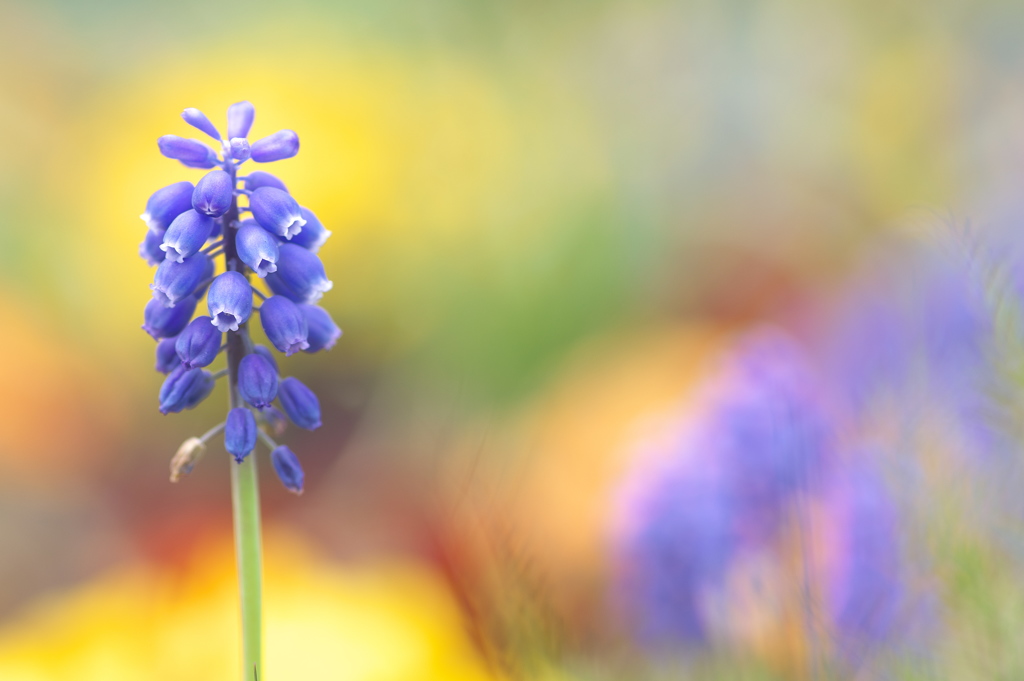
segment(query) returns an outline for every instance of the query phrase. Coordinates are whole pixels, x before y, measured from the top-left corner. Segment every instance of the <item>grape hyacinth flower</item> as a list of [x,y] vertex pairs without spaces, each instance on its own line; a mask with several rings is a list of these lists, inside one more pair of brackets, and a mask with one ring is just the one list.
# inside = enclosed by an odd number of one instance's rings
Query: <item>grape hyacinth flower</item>
[[[260,170],[243,177],[238,170],[248,161],[266,163],[294,157],[300,148],[297,134],[285,129],[251,143],[248,138],[256,114],[250,102],[238,102],[228,108],[226,135],[201,111],[190,107],[181,114],[185,122],[214,141],[216,145],[169,134],[156,140],[160,153],[189,167],[210,170],[194,184],[186,179],[158,190],[148,199],[142,218],[148,229],[138,253],[150,266],[157,265],[142,328],[157,341],[156,370],[167,375],[159,392],[159,410],[165,414],[195,408],[211,393],[218,378],[227,378],[229,403],[226,419],[198,438],[188,438],[171,461],[172,482],[190,473],[215,435],[223,430],[225,450],[232,456],[232,491],[243,621],[244,678],[261,677],[260,524],[255,448],[260,440],[269,448],[273,469],[286,489],[301,495],[305,477],[295,452],[270,438],[282,433],[285,416],[301,428],[314,429],[321,425],[320,403],[313,391],[293,377],[281,378],[276,358],[267,347],[253,343],[250,318],[256,312],[269,342],[285,355],[331,348],[342,333],[326,311],[312,305],[332,286],[316,253],[330,234],[310,210],[300,207],[279,178]],[[276,295],[267,295],[252,286],[262,278]],[[210,316],[192,316],[205,296]],[[222,353],[226,355],[224,369],[207,371]],[[217,259],[223,271],[215,277]],[[263,301],[255,307],[254,295]]]

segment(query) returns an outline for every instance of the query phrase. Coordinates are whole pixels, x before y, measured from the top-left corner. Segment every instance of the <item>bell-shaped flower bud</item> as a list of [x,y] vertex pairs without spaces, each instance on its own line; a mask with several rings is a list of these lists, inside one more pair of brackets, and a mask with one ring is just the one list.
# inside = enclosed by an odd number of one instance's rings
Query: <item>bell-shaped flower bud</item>
[[295,235],[291,240],[292,243],[307,249],[313,253],[317,253],[322,246],[333,233],[326,229],[315,215],[310,211],[304,207],[300,207],[300,212],[302,216],[306,221],[300,233]]
[[258,344],[253,347],[254,353],[261,355],[271,364],[276,374],[279,374],[279,370],[276,358],[268,347]]
[[323,264],[317,255],[299,246],[289,243],[282,243],[279,247],[279,257],[277,263],[277,271],[266,276],[267,283],[275,293],[286,296],[297,303],[312,303],[318,301],[324,293],[332,288],[333,283],[327,279]]
[[188,210],[180,215],[173,221],[164,234],[162,243],[160,247],[166,254],[166,259],[178,263],[199,252],[211,235],[214,225],[214,221],[211,217],[201,214],[195,210]]
[[146,261],[149,266],[157,265],[165,259],[166,255],[161,248],[163,237],[162,232],[155,232],[151,230],[147,230],[146,236],[139,246],[139,255]]
[[250,209],[255,220],[264,228],[272,233],[288,239],[299,233],[306,222],[296,201],[285,191],[272,187],[264,186],[253,190],[249,198]]
[[264,301],[260,309],[261,324],[268,338],[275,348],[289,356],[310,346],[307,339],[308,330],[304,316],[295,303],[282,295],[275,295]]
[[153,292],[153,298],[167,307],[174,307],[177,302],[191,295],[202,282],[208,277],[212,264],[209,257],[202,253],[198,253],[179,262],[167,259],[157,269],[154,282],[150,287]]
[[213,168],[217,163],[216,153],[209,147],[197,140],[184,138],[174,135],[164,135],[158,139],[158,146],[162,154],[166,157],[178,160],[189,167],[204,168]]
[[185,441],[173,457],[170,463],[170,482],[177,482],[182,476],[190,473],[197,462],[201,459],[204,454],[206,449],[206,445],[200,438],[192,437]]
[[279,385],[277,367],[261,355],[256,353],[249,353],[239,362],[238,375],[238,387],[239,393],[245,401],[254,407],[259,408],[269,407],[277,395]]
[[239,162],[247,161],[251,155],[251,148],[249,142],[244,138],[240,138],[236,137],[231,139],[229,145],[229,151],[231,158]]
[[176,217],[182,213],[192,208],[192,195],[194,187],[191,182],[183,181],[162,188],[153,193],[147,201],[145,211],[139,216],[152,231],[162,234]]
[[246,322],[251,315],[253,307],[252,295],[252,288],[245,276],[236,271],[229,271],[221,274],[214,279],[211,285],[207,299],[213,325],[221,331],[238,331],[239,325]]
[[248,135],[253,123],[255,111],[253,105],[247,101],[243,101],[231,105],[228,109],[227,116],[228,121],[227,134],[229,139],[234,138],[246,138]]
[[216,140],[220,141],[221,137],[220,133],[204,113],[195,108],[186,108],[181,115],[184,120],[190,125],[200,130]]
[[251,157],[255,162],[263,163],[281,160],[293,157],[299,152],[299,140],[297,134],[290,130],[281,130],[267,137],[261,139],[253,143],[251,149]]
[[186,327],[194,312],[198,300],[193,296],[189,296],[171,308],[156,299],[152,299],[147,303],[144,313],[144,323],[141,328],[156,340],[175,337]]
[[285,412],[294,424],[308,430],[315,430],[321,426],[320,402],[314,392],[294,377],[289,377],[282,380],[279,386],[278,396]]
[[257,433],[257,427],[255,419],[251,411],[243,407],[239,407],[230,410],[226,419],[224,435],[225,448],[234,458],[237,463],[241,463],[244,459],[256,447]]
[[164,382],[159,393],[160,412],[164,414],[177,412],[195,407],[213,391],[214,379],[211,373],[203,369],[195,368],[191,369],[182,366],[171,372]]
[[277,262],[279,255],[278,239],[253,220],[245,220],[240,225],[236,234],[235,243],[237,253],[240,259],[245,263],[261,278],[277,270]]
[[206,316],[199,316],[192,320],[177,338],[175,346],[177,354],[182,364],[188,368],[205,367],[212,363],[219,353],[222,341],[222,334],[211,322],[211,318]]
[[288,490],[298,495],[302,494],[304,483],[304,473],[296,456],[287,446],[282,445],[275,448],[271,454],[272,463],[277,476]]
[[213,218],[220,217],[228,211],[232,204],[234,187],[230,175],[223,170],[217,169],[206,174],[196,185],[191,198],[192,206],[197,213]]
[[176,369],[181,365],[175,346],[176,342],[176,337],[162,339],[157,343],[156,350],[156,370],[161,373],[167,374]]
[[282,181],[272,174],[262,171],[253,171],[246,176],[245,181],[245,188],[251,192],[261,187],[271,187],[279,189],[286,192],[288,191],[286,186]]
[[335,323],[328,312],[319,306],[304,304],[298,306],[306,318],[308,331],[307,339],[310,346],[303,352],[313,353],[323,349],[331,349],[342,334],[341,330]]

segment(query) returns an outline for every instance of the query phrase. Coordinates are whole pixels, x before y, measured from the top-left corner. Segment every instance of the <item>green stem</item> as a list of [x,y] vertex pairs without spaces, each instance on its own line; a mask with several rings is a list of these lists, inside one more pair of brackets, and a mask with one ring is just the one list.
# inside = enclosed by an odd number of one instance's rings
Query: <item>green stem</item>
[[236,552],[241,601],[243,644],[243,679],[249,681],[255,678],[263,679],[261,657],[262,641],[261,586],[262,577],[261,554],[260,506],[255,452],[246,457],[241,464],[231,464],[231,478]]
[[[262,570],[261,525],[256,455],[253,451],[240,464],[230,463],[234,530],[242,619],[243,661],[242,681],[258,681],[264,679],[262,664],[262,624],[261,595]],[[229,392],[229,408],[245,407],[238,392],[238,368],[242,358],[253,350],[248,334],[248,323],[244,322],[237,331],[227,331],[226,345]],[[237,200],[233,200],[230,209],[221,219],[223,234],[223,245],[226,270],[239,272],[248,278],[245,267],[238,257],[235,245],[235,234],[239,215]],[[237,170],[230,162],[223,167],[231,175],[233,186]]]

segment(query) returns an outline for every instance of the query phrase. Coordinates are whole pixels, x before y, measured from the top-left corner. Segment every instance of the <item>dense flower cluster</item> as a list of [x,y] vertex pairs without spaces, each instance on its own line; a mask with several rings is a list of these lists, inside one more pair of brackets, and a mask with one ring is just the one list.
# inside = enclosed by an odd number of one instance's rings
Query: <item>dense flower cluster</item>
[[[225,449],[240,463],[255,449],[257,438],[269,445],[274,469],[286,488],[298,494],[303,490],[303,471],[293,451],[275,443],[265,430],[281,431],[285,418],[273,405],[276,398],[287,417],[298,426],[312,431],[321,425],[320,404],[315,394],[295,377],[280,378],[277,361],[269,348],[252,342],[248,322],[256,312],[268,341],[285,356],[331,348],[342,333],[326,311],[315,304],[332,286],[316,253],[330,235],[312,212],[300,206],[277,177],[259,170],[240,177],[237,170],[246,162],[266,163],[296,156],[300,145],[296,133],[286,129],[251,143],[247,138],[254,119],[254,107],[247,101],[229,106],[226,138],[199,109],[185,109],[183,119],[218,143],[219,152],[199,140],[166,135],[158,139],[159,152],[189,167],[210,170],[194,184],[184,180],[158,190],[150,197],[141,218],[149,226],[139,254],[157,268],[142,328],[157,340],[156,369],[167,375],[159,394],[160,411],[166,414],[193,408],[210,394],[218,377],[229,376],[231,403],[227,419],[203,436],[186,441],[172,462],[172,479],[189,472],[211,438],[223,429]],[[206,370],[226,349],[228,368],[216,373]],[[250,274],[265,282],[272,294],[268,296],[251,285]],[[205,296],[207,314],[192,317]],[[215,262],[223,254],[223,272]],[[255,307],[254,295],[263,301]]]
[[[743,339],[720,373],[706,386],[693,419],[674,426],[667,447],[659,443],[637,464],[621,492],[616,541],[619,594],[644,644],[675,649],[680,644],[699,645],[721,637],[762,641],[811,627],[824,629],[822,639],[837,647],[841,658],[857,657],[891,631],[901,607],[900,553],[895,509],[868,453],[844,451],[837,443],[835,420],[825,391],[799,347],[780,333],[759,331]],[[813,528],[806,522],[813,507],[817,521]],[[823,558],[818,565],[807,556]],[[795,600],[786,594],[804,594]]]

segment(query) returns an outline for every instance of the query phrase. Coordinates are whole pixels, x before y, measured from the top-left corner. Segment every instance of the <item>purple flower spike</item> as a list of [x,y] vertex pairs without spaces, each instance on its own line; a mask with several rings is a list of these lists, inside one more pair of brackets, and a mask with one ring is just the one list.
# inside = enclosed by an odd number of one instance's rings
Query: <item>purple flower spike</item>
[[181,115],[184,120],[190,125],[200,130],[216,140],[220,141],[221,137],[220,133],[210,121],[206,115],[196,108],[186,108]]
[[244,138],[231,138],[229,145],[229,150],[231,158],[239,162],[243,162],[249,159],[251,155],[251,149],[248,141]]
[[330,350],[342,334],[341,329],[336,325],[328,312],[319,306],[304,304],[298,306],[307,320],[309,347],[303,352],[314,353],[322,349]]
[[139,255],[146,261],[149,266],[157,265],[165,260],[166,255],[161,248],[163,237],[162,233],[152,231],[148,230],[146,236],[139,246]]
[[190,409],[196,406],[212,392],[214,381],[212,374],[205,370],[196,368],[192,369],[182,366],[173,371],[165,380],[161,388],[159,396],[160,404],[159,411],[164,414],[180,412],[185,409]]
[[304,207],[300,207],[300,211],[302,216],[306,221],[300,233],[296,235],[292,238],[291,243],[295,244],[307,249],[313,253],[317,253],[322,246],[333,233],[326,229],[315,215],[310,211]]
[[231,105],[228,110],[227,116],[228,122],[227,134],[229,139],[236,138],[246,138],[248,135],[253,123],[255,111],[253,105],[247,101],[243,101]]
[[187,258],[199,252],[210,236],[213,230],[214,222],[210,217],[201,214],[194,210],[190,210],[181,214],[173,221],[164,234],[160,249],[166,253],[166,259],[180,264]]
[[261,323],[268,338],[275,347],[287,356],[310,347],[307,339],[308,331],[305,318],[297,306],[289,299],[278,294],[267,299],[262,305],[260,311]]
[[289,377],[281,381],[278,394],[282,407],[292,422],[302,428],[309,430],[314,430],[322,426],[319,401],[315,393],[297,379]]
[[324,267],[318,256],[299,246],[289,243],[282,243],[279,247],[279,255],[276,272],[268,275],[266,280],[271,289],[277,294],[285,296],[297,303],[314,303],[322,298],[323,293],[331,289],[334,284],[326,276]]
[[222,170],[217,169],[206,174],[196,185],[191,198],[192,206],[196,212],[214,218],[219,217],[228,211],[232,203],[234,186],[230,175]]
[[273,450],[271,456],[273,466],[277,475],[285,487],[290,491],[298,495],[302,495],[304,483],[304,474],[296,456],[287,446],[282,445]]
[[252,144],[252,159],[257,162],[264,163],[281,160],[293,157],[299,152],[299,140],[297,134],[290,130],[282,130]]
[[279,240],[254,221],[246,220],[240,226],[236,235],[236,249],[239,257],[244,262],[261,278],[277,270],[277,262],[279,255]]
[[191,197],[194,188],[191,182],[183,181],[162,188],[153,193],[147,202],[145,210],[140,217],[152,231],[162,234],[176,217],[192,207]]
[[177,302],[192,294],[208,275],[210,264],[209,258],[204,254],[200,253],[184,259],[181,263],[166,259],[157,269],[154,282],[150,287],[153,292],[153,298],[168,307],[174,307]]
[[252,297],[252,288],[245,276],[237,272],[228,271],[215,278],[210,287],[208,298],[208,305],[213,324],[219,331],[238,331],[239,325],[246,322],[251,315],[253,306]]
[[167,157],[178,160],[190,167],[203,168],[213,168],[217,162],[216,153],[210,148],[197,140],[187,139],[174,135],[164,135],[158,139],[158,146],[162,154]]
[[184,366],[188,368],[204,367],[212,363],[219,353],[222,340],[222,334],[211,323],[210,317],[200,316],[192,320],[182,333],[177,337],[175,348],[178,356]]
[[250,207],[254,218],[263,227],[269,231],[286,239],[290,239],[300,232],[306,221],[302,216],[300,208],[293,198],[286,192],[277,188],[264,186],[253,191],[249,198]]
[[262,171],[256,171],[249,173],[245,180],[245,189],[253,191],[261,187],[272,187],[287,192],[287,188],[283,182],[275,176],[269,173]]
[[157,343],[156,350],[156,370],[161,373],[167,374],[181,366],[181,362],[177,354],[175,346],[176,338],[163,338]]
[[246,402],[257,408],[269,407],[278,394],[278,376],[276,364],[272,363],[260,354],[252,353],[244,357],[239,364],[238,375],[238,388],[240,394]]
[[167,307],[155,298],[148,301],[144,313],[144,322],[142,329],[157,340],[176,336],[186,327],[194,312],[198,301],[194,296],[190,296],[173,307]]
[[257,428],[254,416],[250,410],[243,407],[232,409],[228,414],[226,421],[224,435],[225,448],[234,458],[237,463],[241,463],[248,454],[255,448],[257,436]]

